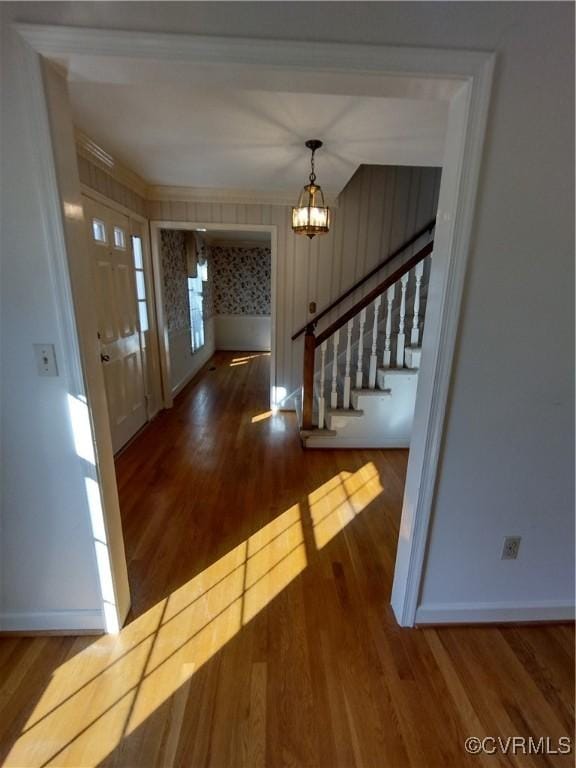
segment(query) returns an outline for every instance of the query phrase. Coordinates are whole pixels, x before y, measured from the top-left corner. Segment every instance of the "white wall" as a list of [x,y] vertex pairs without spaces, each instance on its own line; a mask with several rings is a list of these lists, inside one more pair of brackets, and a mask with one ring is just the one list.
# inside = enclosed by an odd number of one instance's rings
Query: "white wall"
[[[44,213],[36,173],[41,158],[22,112],[22,91],[18,75],[24,66],[16,51],[4,37],[2,71],[2,270],[1,333],[2,451],[0,488],[2,493],[2,561],[0,629],[97,629],[103,627],[102,607],[85,481],[92,468],[79,460],[69,407],[81,409],[82,386],[64,352],[68,343],[60,298],[64,288],[49,261],[49,234],[43,220]],[[32,345],[38,342],[55,344],[59,376],[44,379],[37,375]]]
[[190,344],[190,328],[179,329],[169,333],[168,337],[170,362],[170,376],[172,395],[176,396],[191,380],[213,355],[215,347],[214,336],[214,319],[210,318],[205,323],[205,344],[199,351],[192,352]]
[[269,351],[271,347],[271,318],[267,316],[237,315],[214,315],[215,348],[221,350],[246,351]]
[[[546,608],[573,600],[573,372],[574,326],[573,303],[573,146],[574,120],[573,53],[574,7],[567,3],[339,3],[335,12],[325,3],[229,3],[168,4],[48,3],[2,4],[2,13],[21,20],[181,32],[495,50],[498,56],[460,328],[421,603],[434,616],[434,606],[532,605],[544,616]],[[4,490],[4,556],[13,564],[39,552],[41,561],[23,586],[15,582],[9,566],[3,596],[28,608],[93,602],[95,581],[85,556],[88,545],[84,523],[78,523],[74,548],[63,536],[78,502],[78,490],[68,473],[72,460],[70,437],[52,428],[64,418],[61,382],[39,382],[30,363],[29,346],[41,333],[57,339],[57,324],[39,220],[19,220],[19,203],[38,194],[18,116],[17,73],[13,64],[2,69],[2,86],[11,90],[4,138],[10,142],[10,158],[4,158],[11,198],[2,204],[12,224],[8,248],[3,248],[4,333],[3,350],[4,402],[9,395],[11,412],[4,412]],[[499,562],[503,534],[524,537],[518,561]],[[300,276],[313,267],[310,254],[302,253],[290,267]],[[58,577],[45,595],[40,577],[53,568]],[[45,425],[40,438],[22,432],[21,425]],[[16,514],[26,517],[28,527],[12,528]],[[300,317],[301,304],[280,309]],[[38,522],[45,535],[37,537],[34,524]]]

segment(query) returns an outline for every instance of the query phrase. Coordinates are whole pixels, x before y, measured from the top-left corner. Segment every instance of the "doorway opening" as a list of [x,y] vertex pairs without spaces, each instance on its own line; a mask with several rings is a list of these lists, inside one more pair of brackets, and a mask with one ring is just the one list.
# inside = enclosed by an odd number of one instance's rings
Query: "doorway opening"
[[171,407],[174,399],[216,351],[257,352],[266,353],[270,360],[269,390],[271,407],[277,408],[275,380],[275,324],[276,226],[216,224],[187,222],[153,221],[150,223],[157,309],[162,390],[164,407]]
[[[154,59],[154,50],[161,50],[165,62],[171,60],[204,65],[200,73],[205,83],[212,61],[242,75],[238,79],[251,82],[251,86],[276,83],[279,89],[289,75],[291,91],[300,89],[314,99],[317,93],[357,95],[359,91],[377,101],[387,91],[399,95],[408,79],[413,92],[426,100],[433,90],[448,108],[442,182],[440,189],[432,281],[439,300],[428,312],[428,364],[422,368],[419,384],[392,597],[394,612],[402,625],[414,625],[438,465],[452,362],[492,74],[493,56],[485,53],[355,46],[290,44],[270,45],[268,41],[204,39],[180,35],[180,45],[167,47],[161,39],[158,49],[131,33],[117,33],[111,43],[108,33],[92,30],[88,37],[79,29],[61,29],[55,42],[52,29],[19,27],[19,32],[29,44],[26,52],[33,131],[39,147],[47,147],[50,162],[45,163],[38,152],[37,170],[46,194],[46,218],[53,230],[50,253],[59,272],[69,273],[76,296],[76,317],[71,310],[70,296],[64,292],[62,325],[73,337],[80,327],[80,346],[85,354],[85,382],[78,389],[85,396],[92,421],[103,513],[110,536],[108,553],[113,586],[121,582],[126,563],[121,540],[117,537],[119,518],[118,504],[110,490],[114,484],[108,430],[103,423],[106,410],[99,407],[104,386],[87,333],[93,326],[89,302],[83,303],[89,289],[82,274],[83,265],[66,266],[65,228],[77,228],[77,220],[52,215],[62,209],[58,185],[71,191],[74,211],[82,204],[74,196],[78,186],[76,171],[67,172],[64,161],[71,158],[59,144],[69,140],[71,123],[67,109],[53,108],[50,90],[44,91],[40,55],[47,52],[56,59],[61,56],[70,64],[75,56],[125,57],[127,51],[144,59]],[[291,270],[286,268],[281,284],[295,295],[294,264],[302,255],[295,252]],[[299,360],[298,347],[292,352],[283,351],[287,383],[291,386],[291,364]],[[121,625],[130,598],[116,594],[114,608]],[[148,67],[126,68],[125,77],[147,76]],[[76,365],[79,359],[79,349],[72,343],[67,351]],[[284,302],[280,315],[288,325],[294,324]],[[57,175],[51,163],[56,155]],[[283,247],[289,242],[282,231]],[[80,240],[71,240],[74,251]],[[83,37],[79,54],[78,35]]]

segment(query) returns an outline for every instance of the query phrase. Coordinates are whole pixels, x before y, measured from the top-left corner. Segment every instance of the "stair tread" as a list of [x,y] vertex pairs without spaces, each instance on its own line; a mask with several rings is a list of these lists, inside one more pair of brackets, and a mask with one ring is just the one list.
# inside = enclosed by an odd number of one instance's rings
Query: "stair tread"
[[300,430],[300,436],[302,439],[306,439],[309,437],[333,437],[337,435],[337,431],[325,428],[321,429],[315,428],[311,430]]
[[419,368],[409,368],[406,367],[402,368],[378,368],[378,372],[382,372],[386,375],[398,375],[413,374],[417,372]]
[[379,388],[371,389],[364,388],[362,389],[353,389],[350,393],[359,396],[379,396],[392,394],[390,389],[377,389]]
[[356,417],[360,417],[364,415],[364,411],[362,410],[350,408],[349,409],[339,408],[331,408],[327,410],[327,415],[348,416]]

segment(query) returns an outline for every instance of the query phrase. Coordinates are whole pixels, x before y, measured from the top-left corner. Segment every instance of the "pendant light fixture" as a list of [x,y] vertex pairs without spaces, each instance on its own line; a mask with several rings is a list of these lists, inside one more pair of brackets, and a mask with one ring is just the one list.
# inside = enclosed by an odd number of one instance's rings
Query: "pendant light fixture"
[[297,206],[292,208],[292,228],[295,233],[307,235],[311,239],[318,234],[324,234],[329,231],[330,223],[330,209],[325,204],[322,189],[316,182],[314,159],[315,152],[323,145],[322,141],[315,139],[305,141],[305,146],[311,150],[311,172],[309,176],[309,183],[305,185],[300,195]]

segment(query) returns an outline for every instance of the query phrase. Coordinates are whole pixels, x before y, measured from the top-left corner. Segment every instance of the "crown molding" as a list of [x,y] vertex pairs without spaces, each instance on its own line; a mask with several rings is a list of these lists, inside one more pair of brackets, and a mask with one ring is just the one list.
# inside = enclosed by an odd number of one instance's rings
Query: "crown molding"
[[[206,203],[291,206],[295,205],[299,190],[252,190],[237,188],[219,188],[153,185],[148,187],[147,194],[149,200],[162,201],[176,201]],[[326,204],[334,208],[338,207],[338,199],[336,195],[325,193]]]
[[79,129],[75,127],[75,138],[77,153],[112,176],[115,180],[129,188],[145,199],[147,199],[149,187],[148,183],[136,173],[121,164],[109,153],[86,134]]
[[[251,190],[239,188],[222,188],[152,185],[136,173],[120,163],[106,150],[77,127],[75,133],[76,147],[78,154],[106,172],[118,181],[149,201],[178,201],[200,203],[290,206],[294,205],[297,199],[297,191],[279,190]],[[338,207],[338,196],[325,192],[326,204],[334,208]]]

